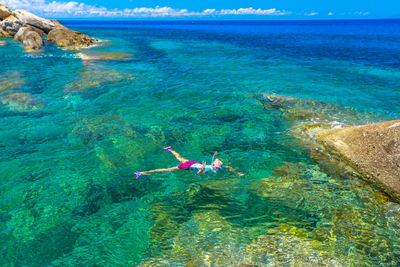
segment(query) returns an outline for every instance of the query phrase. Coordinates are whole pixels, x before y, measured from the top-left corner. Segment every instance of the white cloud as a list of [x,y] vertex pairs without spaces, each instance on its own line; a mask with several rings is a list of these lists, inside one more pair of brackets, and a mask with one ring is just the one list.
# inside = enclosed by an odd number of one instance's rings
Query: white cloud
[[304,14],[306,16],[314,16],[318,15],[318,12],[313,12]]
[[369,15],[369,12],[355,12],[354,15],[358,15],[363,16]]
[[90,5],[74,1],[66,2],[62,2],[56,1],[48,2],[45,0],[0,0],[0,2],[3,2],[12,9],[24,9],[37,14],[37,15],[59,17],[92,17],[96,16],[103,17],[130,17],[134,18],[159,17],[164,17],[217,16],[240,15],[255,15],[262,16],[287,15],[292,13],[284,10],[278,10],[274,8],[270,9],[255,9],[251,7],[247,8],[231,9],[224,9],[220,10],[212,9],[206,9],[200,12],[196,12],[185,9],[176,9],[169,7],[163,7],[157,6],[153,8],[146,7],[128,8],[120,10],[118,9],[109,9],[102,7]]
[[290,12],[277,10],[275,8],[269,9],[265,9],[265,10],[258,8],[260,9],[255,9],[251,7],[247,8],[231,9],[223,9],[217,12],[218,15],[286,15],[290,14]]
[[335,14],[333,12],[329,12],[328,15],[329,16],[331,16]]

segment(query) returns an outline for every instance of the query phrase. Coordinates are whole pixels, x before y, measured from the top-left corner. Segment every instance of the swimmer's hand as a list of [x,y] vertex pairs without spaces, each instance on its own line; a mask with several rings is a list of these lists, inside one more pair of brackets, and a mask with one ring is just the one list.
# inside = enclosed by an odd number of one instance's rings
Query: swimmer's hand
[[200,169],[197,174],[202,175],[200,174],[204,174],[206,164],[204,160],[202,163],[202,167]]
[[244,174],[236,171],[236,170],[229,166],[226,166],[226,167],[229,171],[234,173],[239,176],[244,176]]

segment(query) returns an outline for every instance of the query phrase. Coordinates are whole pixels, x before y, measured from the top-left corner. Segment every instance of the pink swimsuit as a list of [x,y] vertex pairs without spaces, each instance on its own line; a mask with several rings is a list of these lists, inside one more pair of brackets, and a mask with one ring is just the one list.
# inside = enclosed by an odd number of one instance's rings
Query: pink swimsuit
[[192,160],[188,160],[190,161],[187,161],[184,163],[179,164],[178,167],[179,169],[186,170],[190,170],[190,167],[194,164],[199,163],[197,162]]

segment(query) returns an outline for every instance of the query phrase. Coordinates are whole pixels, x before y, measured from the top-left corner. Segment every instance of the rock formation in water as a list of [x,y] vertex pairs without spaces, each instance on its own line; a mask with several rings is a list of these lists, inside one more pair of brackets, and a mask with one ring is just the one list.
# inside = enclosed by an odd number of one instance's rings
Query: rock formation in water
[[384,191],[400,200],[400,120],[373,124],[326,131],[319,134],[318,139],[329,151],[333,152],[350,165],[361,174],[381,187]]
[[82,60],[87,61],[94,61],[113,60],[118,60],[118,61],[122,60],[126,60],[130,59],[133,55],[131,53],[117,52],[84,52],[86,53],[81,53],[77,54]]
[[58,21],[41,18],[25,10],[19,10],[13,11],[3,4],[0,4],[0,37],[8,38],[13,37],[17,41],[23,43],[26,51],[37,51],[42,47],[43,43],[42,37],[47,36],[47,41],[55,43],[57,46],[73,50],[89,47],[97,41],[86,35],[69,29],[64,26]]
[[75,31],[69,29],[59,28],[55,28],[48,33],[47,40],[56,44],[57,46],[69,49],[75,50],[85,48],[90,46],[94,44],[96,41],[88,36],[88,35]]
[[[299,139],[302,143],[307,145],[311,152],[311,157],[320,163],[324,164],[346,173],[356,175],[371,181],[392,197],[400,201],[400,121],[391,121],[383,123],[355,126],[378,120],[373,115],[357,113],[353,110],[324,102],[286,96],[265,94],[257,98],[262,102],[265,109],[276,109],[282,112],[282,116],[291,124],[290,134]],[[338,157],[331,157],[329,152],[338,155]]]
[[3,19],[11,15],[12,13],[12,12],[8,7],[1,3],[0,4],[0,19]]

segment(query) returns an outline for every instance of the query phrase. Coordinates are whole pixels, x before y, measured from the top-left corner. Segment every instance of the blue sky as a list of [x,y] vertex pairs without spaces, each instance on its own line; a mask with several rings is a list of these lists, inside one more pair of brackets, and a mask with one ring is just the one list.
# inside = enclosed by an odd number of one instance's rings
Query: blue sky
[[86,18],[106,17],[111,18],[156,19],[339,19],[388,18],[399,17],[400,11],[400,0],[336,0],[332,1],[320,0],[243,0],[239,1],[231,0],[206,0],[198,1],[176,0],[87,0],[60,1],[54,0],[0,0],[13,9],[25,9],[39,15],[57,18],[73,18],[77,17]]

